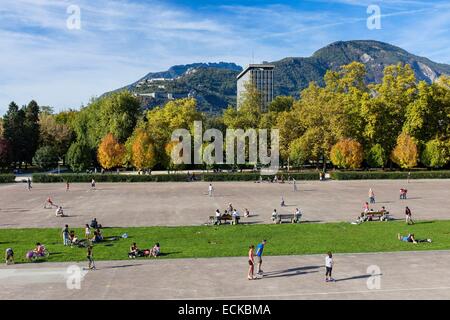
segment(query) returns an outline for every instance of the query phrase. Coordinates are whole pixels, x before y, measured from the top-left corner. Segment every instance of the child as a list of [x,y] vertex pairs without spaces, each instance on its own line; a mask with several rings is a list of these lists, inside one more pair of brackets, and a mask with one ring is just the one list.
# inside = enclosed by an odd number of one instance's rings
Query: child
[[5,254],[5,261],[6,265],[13,264],[14,264],[14,253],[12,248],[7,248]]
[[332,277],[333,260],[331,251],[330,253],[329,251],[327,255],[325,258],[326,276],[325,282],[335,281]]

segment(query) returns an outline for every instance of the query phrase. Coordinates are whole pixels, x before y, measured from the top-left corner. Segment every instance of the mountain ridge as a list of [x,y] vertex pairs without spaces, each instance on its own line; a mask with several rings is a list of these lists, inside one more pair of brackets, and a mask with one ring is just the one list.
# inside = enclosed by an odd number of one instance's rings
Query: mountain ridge
[[[366,67],[367,74],[366,83],[379,83],[383,75],[383,70],[386,66],[399,63],[410,64],[414,71],[418,81],[423,80],[431,83],[443,74],[450,75],[450,65],[435,62],[425,57],[414,55],[399,47],[383,42],[372,40],[352,40],[350,41],[337,41],[317,50],[309,57],[288,57],[270,62],[275,65],[274,74],[274,95],[291,95],[297,98],[301,92],[312,80],[323,85],[323,77],[327,70],[338,70],[340,66],[356,61],[362,62]],[[229,105],[236,105],[236,77],[243,68],[232,62],[195,63],[173,66],[165,71],[148,73],[132,84],[113,91],[128,89],[141,97],[143,105],[148,108],[163,104],[171,99],[187,97],[194,97],[198,100],[199,110],[214,113],[219,113]]]

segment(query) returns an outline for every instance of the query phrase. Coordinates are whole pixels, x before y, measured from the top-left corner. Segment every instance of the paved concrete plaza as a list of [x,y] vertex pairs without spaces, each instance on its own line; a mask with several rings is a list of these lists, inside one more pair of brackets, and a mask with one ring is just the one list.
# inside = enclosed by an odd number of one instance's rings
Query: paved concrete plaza
[[[63,263],[44,263],[0,267],[0,299],[269,299],[399,299],[403,300],[418,299],[450,299],[450,278],[447,274],[450,263],[450,251],[426,251],[371,254],[343,254],[334,256],[335,263],[334,274],[336,283],[325,283],[324,278],[324,255],[268,257],[263,258],[263,268],[266,275],[263,279],[252,281],[245,279],[248,266],[246,257],[199,259],[136,260],[111,262],[97,262],[98,270],[87,272],[80,284],[80,289],[67,290],[66,268],[71,264]],[[375,274],[367,271],[370,265]],[[82,267],[87,264],[77,264]]]
[[[270,223],[271,214],[274,208],[281,212],[293,212],[297,206],[304,212],[304,220],[314,222],[354,220],[361,211],[363,202],[367,200],[367,194],[370,187],[374,190],[377,202],[373,207],[378,210],[383,205],[397,218],[404,219],[404,208],[407,204],[412,210],[414,219],[450,219],[450,180],[413,180],[408,183],[403,180],[367,180],[363,181],[316,181],[298,182],[298,191],[294,193],[292,184],[280,184],[245,182],[214,182],[215,193],[213,197],[207,196],[208,182],[179,183],[98,183],[97,190],[90,190],[90,183],[72,183],[69,192],[65,192],[65,184],[33,184],[33,191],[27,191],[25,183],[0,185],[0,227],[4,228],[61,226],[65,223],[82,226],[94,217],[107,226],[198,225],[205,223],[208,217],[214,214],[215,209],[220,208],[222,212],[230,201],[242,214],[244,208],[248,208],[253,216],[242,221],[250,223]],[[55,218],[55,209],[44,209],[43,205],[49,195],[54,202],[62,205],[69,217],[65,218]],[[409,200],[399,200],[399,190],[402,186],[408,189]],[[283,196],[288,207],[280,208],[280,200]]]

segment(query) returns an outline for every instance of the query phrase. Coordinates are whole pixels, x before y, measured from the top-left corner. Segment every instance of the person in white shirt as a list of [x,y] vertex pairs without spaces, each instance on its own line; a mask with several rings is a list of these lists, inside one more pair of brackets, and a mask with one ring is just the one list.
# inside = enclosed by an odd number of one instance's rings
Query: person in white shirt
[[332,253],[330,252],[329,251],[327,255],[325,258],[326,276],[325,282],[335,281],[332,277],[333,262]]
[[272,214],[272,219],[274,222],[278,214],[276,210],[275,208]]
[[235,224],[238,224],[239,222],[240,216],[237,210],[235,208],[232,213],[232,217],[233,219]]
[[58,216],[63,217],[64,215],[63,209],[62,206],[59,206],[55,213],[56,213],[57,218]]
[[213,184],[209,184],[208,190],[208,194],[211,198],[213,195],[213,193],[214,189],[212,185]]
[[215,220],[214,224],[220,224],[220,220],[221,214],[219,209],[216,209],[215,214]]

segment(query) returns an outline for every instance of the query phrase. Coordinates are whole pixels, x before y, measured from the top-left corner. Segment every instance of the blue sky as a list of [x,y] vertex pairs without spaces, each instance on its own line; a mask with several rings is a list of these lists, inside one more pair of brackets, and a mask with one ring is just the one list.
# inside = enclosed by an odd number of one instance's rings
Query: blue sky
[[[272,61],[289,56],[308,56],[323,46],[338,40],[371,39],[383,41],[399,46],[415,54],[427,57],[437,62],[450,63],[450,3],[445,1],[401,0],[384,1],[346,0],[324,1],[320,0],[274,1],[243,0],[237,1],[197,0],[193,1],[181,0],[123,0],[117,1],[95,0],[0,0],[0,115],[3,115],[10,101],[15,100],[20,106],[33,98],[41,105],[51,105],[57,110],[77,108],[95,96],[130,83],[151,71],[162,71],[175,64],[227,61],[244,65],[251,62],[253,51],[255,63],[263,60]],[[379,5],[381,12],[381,30],[369,30],[366,25],[368,5]],[[65,24],[69,16],[66,9],[71,5],[78,5],[81,13],[81,29],[69,30]]]

